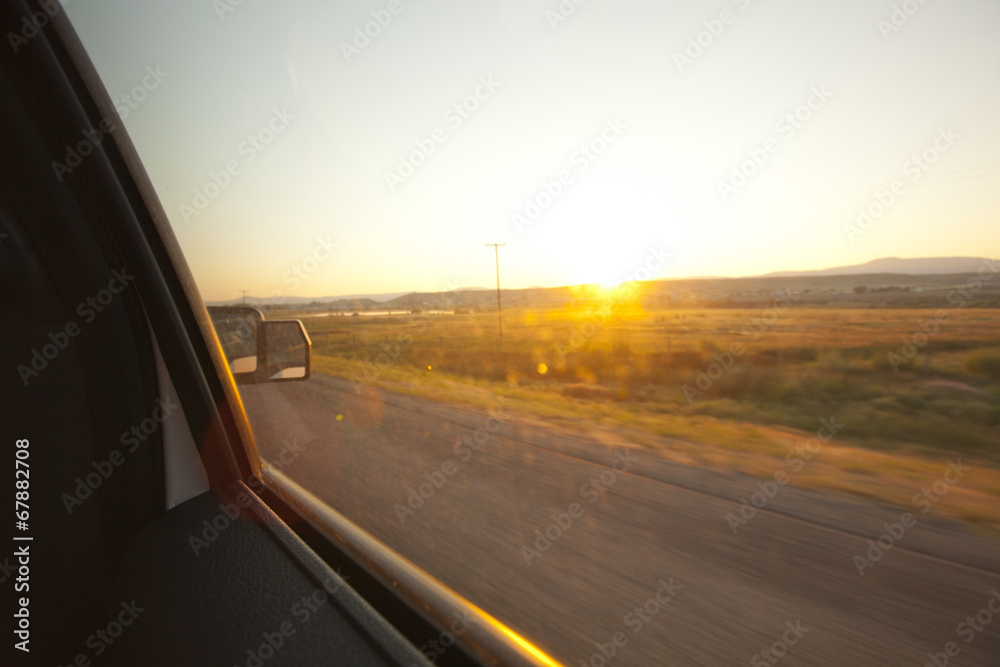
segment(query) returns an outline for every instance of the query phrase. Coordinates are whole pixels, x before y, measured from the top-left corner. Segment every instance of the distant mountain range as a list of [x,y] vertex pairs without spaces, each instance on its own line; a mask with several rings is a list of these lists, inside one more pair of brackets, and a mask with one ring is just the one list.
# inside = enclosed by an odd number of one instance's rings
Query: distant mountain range
[[759,277],[791,277],[880,274],[937,275],[971,273],[979,271],[987,260],[983,258],[963,257],[914,258],[906,259],[891,257],[873,260],[859,265],[844,266],[812,271],[786,271],[769,273]]
[[[317,297],[305,297],[283,296],[268,298],[263,298],[252,296],[246,296],[245,304],[255,306],[272,304],[287,305],[296,305],[307,304],[315,301],[327,304],[335,302],[342,302],[346,304],[356,304],[362,307],[366,305],[376,305],[381,302],[388,301],[409,293],[401,292],[399,293],[335,296]],[[229,300],[207,302],[207,305],[232,305],[245,303],[243,297]]]
[[[316,302],[335,308],[369,308],[381,305],[391,306],[390,302],[415,293],[409,292],[392,293],[317,297],[306,297],[282,296],[267,298],[247,296],[244,301],[242,297],[223,301],[219,300],[206,302],[208,306],[221,306],[246,304],[253,306],[276,305],[301,305]],[[470,291],[483,291],[496,289],[484,287],[467,287],[456,290],[457,292]]]
[[[878,259],[861,264],[809,271],[783,271],[745,278],[753,278],[815,277],[875,274],[936,275],[977,273],[988,259],[969,257],[904,258],[890,257]],[[389,308],[405,308],[418,306],[418,293],[410,292],[317,297],[287,297],[263,298],[248,296],[245,302],[249,305],[299,305],[319,302],[333,309],[368,309],[383,306]],[[242,298],[225,301],[212,301],[207,305],[230,305],[244,303]],[[458,292],[477,292],[495,289],[491,287],[463,287]],[[721,276],[679,279],[680,280],[725,280]],[[545,290],[549,288],[533,287],[526,291]],[[422,300],[429,293],[419,293]]]

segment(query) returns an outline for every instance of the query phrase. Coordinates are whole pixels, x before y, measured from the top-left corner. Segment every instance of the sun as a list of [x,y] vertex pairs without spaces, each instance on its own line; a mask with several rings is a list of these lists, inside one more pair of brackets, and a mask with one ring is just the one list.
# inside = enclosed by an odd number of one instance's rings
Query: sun
[[621,279],[608,278],[603,281],[600,284],[601,289],[609,295],[624,281],[620,280]]

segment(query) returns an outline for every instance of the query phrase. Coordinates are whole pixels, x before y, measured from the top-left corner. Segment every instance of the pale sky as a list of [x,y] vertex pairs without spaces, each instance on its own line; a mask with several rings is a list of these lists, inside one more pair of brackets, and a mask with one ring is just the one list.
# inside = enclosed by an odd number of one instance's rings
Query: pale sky
[[[730,276],[855,264],[881,257],[995,256],[1000,239],[1000,4],[993,0],[929,1],[891,33],[894,0],[844,0],[824,3],[769,0],[669,3],[658,0],[589,0],[563,21],[553,22],[559,0],[381,0],[356,2],[282,1],[173,0],[169,3],[75,0],[66,7],[113,99],[148,82],[123,121],[142,158],[206,300],[237,298],[244,289],[255,295],[320,296],[447,289],[495,284],[493,242],[506,243],[500,252],[504,288],[616,281],[646,263],[651,247],[668,251],[672,259],[653,277]],[[513,218],[563,173],[568,184],[534,220],[518,227]],[[845,229],[897,179],[897,193],[885,213],[859,234]],[[768,159],[724,199],[719,187],[749,155]],[[390,21],[365,46],[345,56],[344,48],[374,16]],[[416,151],[418,143],[435,148],[403,179],[398,157]],[[224,172],[230,160],[240,169],[226,187],[214,192],[210,172]],[[677,59],[699,35],[705,47],[686,63]],[[196,193],[207,188],[214,197],[195,215]],[[244,141],[261,132],[272,141],[259,151]],[[920,169],[910,159],[926,150],[934,162]],[[578,152],[591,142],[602,154]],[[795,126],[782,119],[799,111]]]

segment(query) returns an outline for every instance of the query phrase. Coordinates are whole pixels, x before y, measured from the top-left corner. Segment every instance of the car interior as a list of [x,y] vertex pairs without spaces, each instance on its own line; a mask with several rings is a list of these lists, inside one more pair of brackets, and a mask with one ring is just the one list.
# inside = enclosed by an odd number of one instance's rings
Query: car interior
[[[101,123],[115,111],[64,14],[58,13],[18,45],[0,50],[3,176],[0,181],[0,260],[4,367],[19,371],[3,374],[4,441],[29,442],[30,508],[26,530],[5,554],[5,578],[12,584],[21,566],[23,593],[3,596],[4,618],[14,618],[19,598],[28,607],[18,646],[5,645],[6,664],[112,665],[335,664],[554,664],[483,613],[353,527],[333,530],[298,496],[265,478],[234,382],[300,381],[308,378],[308,339],[298,322],[264,322],[256,309],[209,312],[204,306],[127,135]],[[417,648],[440,635],[457,609],[477,620],[444,657]],[[32,2],[0,2],[0,24],[13,27],[40,10]],[[12,477],[2,486],[14,494]]]

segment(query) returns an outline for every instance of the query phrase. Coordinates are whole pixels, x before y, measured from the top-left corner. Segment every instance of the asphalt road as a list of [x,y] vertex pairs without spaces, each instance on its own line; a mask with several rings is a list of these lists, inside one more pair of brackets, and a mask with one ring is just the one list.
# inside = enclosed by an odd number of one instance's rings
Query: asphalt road
[[[1000,543],[930,519],[913,507],[891,508],[784,486],[765,489],[776,493],[734,533],[727,518],[766,480],[677,464],[651,450],[607,443],[614,434],[590,438],[519,419],[517,415],[461,408],[367,388],[359,396],[346,381],[317,376],[307,382],[243,388],[243,397],[265,459],[285,461],[284,470],[315,494],[442,581],[526,636],[566,665],[603,665],[602,656],[614,649],[613,665],[1000,665]],[[896,536],[881,540],[892,547],[858,566],[887,523]],[[915,514],[916,525],[903,525],[906,511]]]

